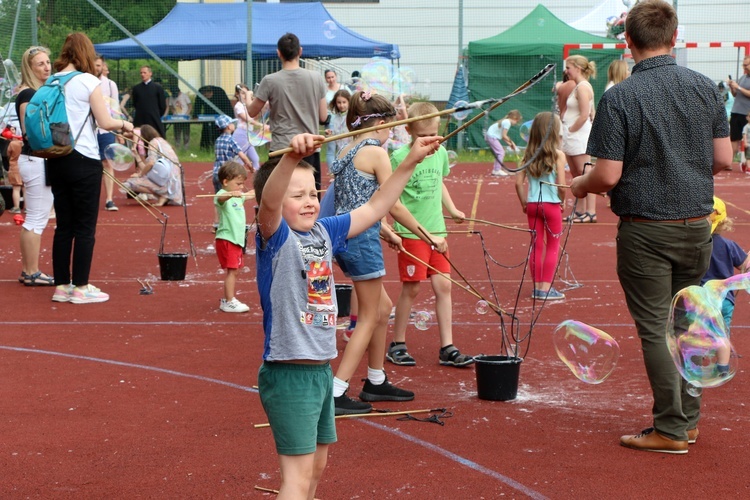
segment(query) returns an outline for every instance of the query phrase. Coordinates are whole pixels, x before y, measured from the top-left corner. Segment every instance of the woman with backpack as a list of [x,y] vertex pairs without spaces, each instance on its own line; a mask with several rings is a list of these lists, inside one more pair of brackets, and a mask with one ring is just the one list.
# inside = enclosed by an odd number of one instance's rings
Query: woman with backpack
[[64,89],[66,110],[71,133],[75,140],[73,150],[67,155],[47,160],[48,176],[51,185],[57,217],[52,253],[54,277],[56,287],[52,300],[56,302],[70,302],[76,304],[106,302],[110,296],[89,283],[89,277],[93,254],[103,171],[96,134],[96,125],[105,130],[132,132],[133,123],[111,117],[101,92],[100,81],[95,75],[95,50],[89,38],[84,33],[73,33],[67,36],[58,59],[54,62],[55,76],[63,77],[74,71],[82,72],[68,79]]
[[[52,192],[45,179],[45,164],[42,158],[31,156],[31,149],[25,138],[18,161],[20,173],[24,184],[24,200],[26,216],[21,228],[20,245],[22,271],[18,281],[27,286],[54,286],[54,279],[39,269],[39,258],[41,246],[41,236],[47,225],[53,202]],[[19,93],[15,101],[16,113],[19,118],[22,133],[25,137],[25,124],[24,115],[28,103],[38,88],[42,86],[51,73],[51,66],[49,56],[49,49],[42,47],[31,47],[24,52],[21,62],[22,81]]]

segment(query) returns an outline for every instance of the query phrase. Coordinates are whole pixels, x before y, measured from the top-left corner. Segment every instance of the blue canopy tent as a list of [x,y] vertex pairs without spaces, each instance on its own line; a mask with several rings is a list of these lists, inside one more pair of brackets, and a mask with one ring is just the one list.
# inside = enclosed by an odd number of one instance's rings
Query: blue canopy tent
[[[322,3],[268,3],[254,2],[252,6],[252,59],[257,60],[277,58],[276,43],[283,34],[290,32],[298,36],[302,45],[304,58],[315,59],[384,57],[390,59],[399,59],[400,53],[397,45],[375,41],[361,35],[338,23],[325,8]],[[178,2],[166,17],[153,27],[136,36],[139,41],[163,59],[178,60],[245,60],[247,56],[247,3],[182,3]],[[136,43],[128,38],[123,40],[95,45],[96,51],[109,59],[145,59],[151,57]]]

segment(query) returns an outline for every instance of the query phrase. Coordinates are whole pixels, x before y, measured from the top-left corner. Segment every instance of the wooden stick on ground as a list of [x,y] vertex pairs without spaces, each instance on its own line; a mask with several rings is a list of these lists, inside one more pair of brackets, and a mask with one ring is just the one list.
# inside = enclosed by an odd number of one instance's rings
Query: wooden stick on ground
[[[339,415],[334,417],[336,420],[341,419],[371,418],[376,417],[384,417],[404,415],[408,414],[425,413],[443,411],[442,407],[438,409],[432,408],[434,409],[427,409],[409,410],[389,412],[380,412],[374,411],[370,413],[360,414],[355,414]],[[255,424],[253,428],[263,428],[270,427],[270,423],[265,423],[261,424]]]

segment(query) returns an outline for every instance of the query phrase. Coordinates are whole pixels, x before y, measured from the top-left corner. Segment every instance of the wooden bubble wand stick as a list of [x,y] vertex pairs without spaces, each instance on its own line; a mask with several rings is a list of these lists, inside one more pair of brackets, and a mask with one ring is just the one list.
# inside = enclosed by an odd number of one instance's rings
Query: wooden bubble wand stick
[[[513,226],[504,225],[502,224],[480,219],[464,217],[464,221],[479,223],[495,227],[525,232],[530,232],[530,230],[526,228],[521,228]],[[444,219],[448,219],[453,220],[453,217],[449,216],[444,216]]]
[[[556,64],[548,64],[545,68],[519,87],[512,93],[504,97],[497,99],[496,98],[473,102],[469,104],[427,114],[422,116],[404,119],[381,124],[366,128],[327,137],[319,143],[319,145],[373,131],[394,127],[432,118],[463,111],[480,108],[489,103],[494,103],[487,111],[480,113],[471,120],[459,127],[447,136],[444,137],[441,142],[443,142],[479,119],[491,110],[501,105],[509,99],[523,92],[541,80],[554,70]],[[273,157],[294,151],[290,146],[270,153],[268,157]]]

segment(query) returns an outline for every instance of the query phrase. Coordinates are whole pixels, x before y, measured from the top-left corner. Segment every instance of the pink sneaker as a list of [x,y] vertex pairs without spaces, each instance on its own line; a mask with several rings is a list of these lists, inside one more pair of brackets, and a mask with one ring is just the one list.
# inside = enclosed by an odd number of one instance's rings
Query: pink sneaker
[[61,285],[57,286],[54,293],[52,297],[52,301],[59,302],[71,302],[72,293],[74,288],[72,284],[67,285]]
[[101,290],[89,284],[82,289],[74,288],[71,293],[70,302],[74,304],[99,303],[109,300],[109,295],[105,293],[101,292]]

